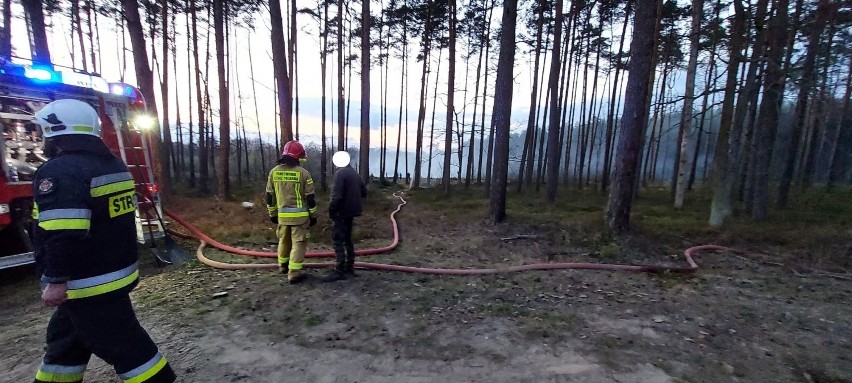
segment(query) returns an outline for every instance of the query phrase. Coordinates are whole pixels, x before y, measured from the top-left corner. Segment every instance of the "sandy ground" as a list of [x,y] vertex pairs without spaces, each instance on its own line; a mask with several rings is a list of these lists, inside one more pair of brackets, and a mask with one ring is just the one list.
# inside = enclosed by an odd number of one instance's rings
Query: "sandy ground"
[[[138,316],[185,382],[852,382],[852,282],[813,275],[796,276],[787,270],[744,255],[702,254],[698,260],[702,271],[690,277],[589,271],[533,272],[480,277],[445,277],[361,270],[358,278],[326,285],[317,280],[325,271],[311,271],[315,277],[296,287],[286,284],[280,275],[267,271],[219,271],[197,264],[161,268],[145,259],[145,276],[133,294]],[[536,262],[569,261],[678,263],[680,250],[647,243],[604,259],[575,244],[571,230],[532,223],[492,226],[420,205],[416,197],[400,216],[404,242],[393,254],[370,257],[368,261],[443,267],[502,266]],[[44,331],[51,310],[41,306],[31,267],[0,274],[0,382],[30,382],[43,350]],[[384,244],[389,233],[384,213],[396,204],[390,196],[375,201],[356,230],[362,247]],[[86,382],[118,382],[110,367],[93,357]],[[226,210],[229,221],[255,222],[256,211]],[[534,232],[539,238],[503,241],[502,237]],[[208,256],[227,261],[240,259],[209,250]],[[264,244],[247,238],[245,246],[269,248],[270,237]],[[327,227],[321,225],[314,234],[327,235]],[[214,298],[216,292],[228,292],[226,297]],[[182,243],[194,251],[194,242]],[[321,240],[314,248],[328,247]]]

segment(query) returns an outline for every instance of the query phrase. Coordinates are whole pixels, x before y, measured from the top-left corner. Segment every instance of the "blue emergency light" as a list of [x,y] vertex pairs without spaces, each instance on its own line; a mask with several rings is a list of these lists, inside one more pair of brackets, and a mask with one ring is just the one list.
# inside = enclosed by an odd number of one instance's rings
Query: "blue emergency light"
[[57,76],[57,73],[45,68],[31,67],[24,67],[24,76],[30,79],[47,82],[50,81],[54,81]]
[[122,95],[130,97],[134,95],[135,91],[133,87],[131,86],[120,83],[115,83],[110,86],[110,93],[117,95]]

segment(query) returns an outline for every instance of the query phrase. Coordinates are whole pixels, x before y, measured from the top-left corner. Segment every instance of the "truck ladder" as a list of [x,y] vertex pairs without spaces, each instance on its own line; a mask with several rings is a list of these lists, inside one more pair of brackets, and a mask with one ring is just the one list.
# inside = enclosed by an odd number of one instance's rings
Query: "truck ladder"
[[156,187],[153,171],[150,165],[151,159],[147,141],[141,131],[126,125],[126,129],[119,127],[114,128],[117,135],[121,158],[125,163],[133,176],[136,189],[137,202],[136,223],[137,237],[140,243],[145,243],[152,240],[161,238],[165,236],[165,228],[159,218],[164,215],[156,197],[148,198],[155,195],[151,188]]

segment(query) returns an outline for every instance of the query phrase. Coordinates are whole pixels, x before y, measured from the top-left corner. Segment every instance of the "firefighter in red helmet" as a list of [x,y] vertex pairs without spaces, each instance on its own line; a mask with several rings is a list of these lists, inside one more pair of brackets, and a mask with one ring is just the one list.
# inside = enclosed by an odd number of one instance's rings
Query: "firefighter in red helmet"
[[279,240],[278,251],[278,261],[281,272],[287,274],[289,283],[294,284],[303,281],[307,275],[303,271],[303,263],[308,241],[310,237],[310,228],[317,223],[317,206],[314,193],[314,183],[309,172],[300,165],[301,161],[307,161],[305,149],[298,141],[290,141],[285,144],[277,165],[270,171],[266,188],[266,200],[270,220],[277,225],[276,233]]

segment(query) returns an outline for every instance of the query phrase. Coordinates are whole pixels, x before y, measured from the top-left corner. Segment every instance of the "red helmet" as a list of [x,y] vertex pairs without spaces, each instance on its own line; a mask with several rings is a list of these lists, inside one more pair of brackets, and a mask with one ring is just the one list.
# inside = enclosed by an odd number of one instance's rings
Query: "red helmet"
[[304,148],[302,144],[297,141],[293,140],[294,141],[289,141],[283,146],[282,156],[287,156],[297,160],[306,158],[306,153]]

